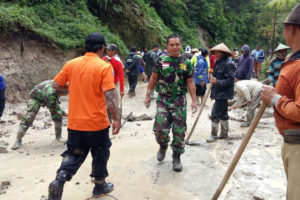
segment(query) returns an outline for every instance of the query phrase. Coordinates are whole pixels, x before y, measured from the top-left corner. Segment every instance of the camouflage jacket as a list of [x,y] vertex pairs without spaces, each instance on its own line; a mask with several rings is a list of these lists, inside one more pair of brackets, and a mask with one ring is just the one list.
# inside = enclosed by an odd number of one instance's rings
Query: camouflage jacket
[[59,98],[59,97],[56,91],[52,86],[52,84],[53,80],[47,80],[38,84],[29,92],[30,98],[37,100],[41,103],[42,106],[45,106],[49,108],[54,108],[62,115],[66,113],[60,108],[59,103],[60,105]]
[[186,59],[181,56],[176,58],[166,55],[161,55],[157,60],[153,70],[153,72],[158,73],[158,79],[156,91],[160,94],[158,95],[168,96],[173,98],[177,98],[179,96],[185,95],[187,92],[187,79],[189,78],[193,78],[193,67],[189,59]]

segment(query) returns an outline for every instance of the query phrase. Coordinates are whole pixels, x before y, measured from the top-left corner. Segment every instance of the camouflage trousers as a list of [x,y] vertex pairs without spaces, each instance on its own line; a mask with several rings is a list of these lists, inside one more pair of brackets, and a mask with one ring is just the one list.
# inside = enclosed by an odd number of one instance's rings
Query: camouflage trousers
[[170,140],[169,132],[172,127],[173,138],[173,142],[172,140],[171,146],[174,152],[181,154],[183,154],[185,150],[184,151],[184,146],[185,132],[187,127],[186,124],[186,117],[187,113],[186,104],[186,96],[173,97],[169,97],[163,96],[165,97],[159,95],[157,98],[157,111],[154,125],[153,130],[155,133],[157,144],[164,145],[171,141]]
[[59,114],[59,112],[58,105],[54,106],[46,105],[42,102],[38,100],[34,99],[30,99],[27,104],[26,113],[22,121],[21,120],[20,126],[27,127],[27,128],[31,126],[32,126],[34,120],[41,106],[46,106],[49,110],[53,121],[62,121],[62,115]]

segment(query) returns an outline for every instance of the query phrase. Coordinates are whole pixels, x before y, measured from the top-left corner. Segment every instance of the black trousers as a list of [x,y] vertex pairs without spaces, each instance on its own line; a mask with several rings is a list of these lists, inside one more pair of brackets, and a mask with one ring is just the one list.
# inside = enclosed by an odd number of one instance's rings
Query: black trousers
[[129,86],[130,87],[129,92],[133,93],[134,95],[135,93],[135,89],[137,85],[137,81],[138,77],[137,75],[132,75],[128,74],[128,78]]
[[219,120],[227,120],[229,119],[228,112],[228,101],[227,99],[223,99],[219,100],[216,99],[212,109],[212,121],[218,123],[221,121]]
[[105,129],[100,131],[80,131],[72,130],[68,129],[68,133],[67,150],[62,154],[63,160],[60,167],[57,171],[64,170],[68,172],[68,180],[70,180],[80,167],[88,155],[89,151],[91,151],[92,159],[92,171],[90,176],[95,178],[96,180],[100,180],[105,179],[108,175],[107,164],[110,154],[111,141],[109,137],[109,127]]
[[5,89],[1,90],[0,91],[0,118],[2,116],[5,106]]

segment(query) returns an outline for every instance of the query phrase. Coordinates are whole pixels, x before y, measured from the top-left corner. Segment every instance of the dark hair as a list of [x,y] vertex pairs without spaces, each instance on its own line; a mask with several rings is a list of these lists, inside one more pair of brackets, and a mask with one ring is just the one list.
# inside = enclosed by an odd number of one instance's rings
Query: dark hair
[[154,44],[153,43],[152,48],[159,48],[159,45],[158,44]]
[[208,54],[208,50],[204,49],[202,49],[201,54],[203,56],[207,56]]
[[167,45],[169,41],[169,39],[174,38],[179,38],[180,42],[182,42],[182,38],[180,37],[181,36],[175,33],[174,33],[170,35],[169,35],[166,40]]
[[204,49],[200,47],[200,48],[198,49],[201,53]]
[[298,28],[300,31],[300,24],[292,24],[286,23],[283,25],[293,26],[294,28]]
[[136,46],[132,46],[130,52],[136,52],[137,50]]
[[104,47],[102,46],[106,46],[106,44],[104,36],[100,33],[95,32],[90,34],[86,37],[85,44],[85,49],[87,52],[91,52],[95,53],[100,49]]
[[107,50],[118,51],[118,48],[116,44],[109,44],[107,48]]

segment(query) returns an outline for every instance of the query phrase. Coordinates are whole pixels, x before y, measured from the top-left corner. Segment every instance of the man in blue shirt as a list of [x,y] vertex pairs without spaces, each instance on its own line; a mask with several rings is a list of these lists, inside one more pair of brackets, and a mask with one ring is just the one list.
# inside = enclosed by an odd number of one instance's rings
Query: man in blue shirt
[[264,53],[262,49],[261,50],[259,45],[256,45],[256,49],[253,51],[252,56],[253,58],[254,56],[254,67],[256,78],[259,79],[260,77],[261,66],[264,59]]
[[199,105],[200,104],[199,97],[201,98],[201,104],[202,104],[204,100],[204,96],[206,91],[206,84],[209,83],[208,72],[208,64],[206,60],[207,55],[208,57],[208,52],[205,48],[201,53],[203,55],[199,55],[197,58],[197,63],[194,70],[194,80],[196,87],[197,104]]
[[5,106],[5,82],[1,74],[0,77],[0,119],[1,119]]

